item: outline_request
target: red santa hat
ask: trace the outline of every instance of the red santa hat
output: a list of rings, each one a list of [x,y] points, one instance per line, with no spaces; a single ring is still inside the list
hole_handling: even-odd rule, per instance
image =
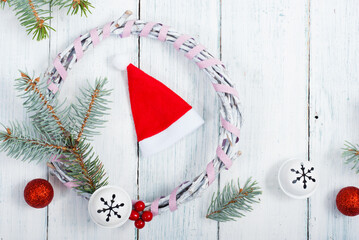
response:
[[[179,96],[163,84],[130,63],[127,67],[129,91],[132,112],[138,140],[141,152],[145,157],[158,152],[170,146],[186,135],[192,132],[204,123],[203,119],[194,111],[192,107]]]

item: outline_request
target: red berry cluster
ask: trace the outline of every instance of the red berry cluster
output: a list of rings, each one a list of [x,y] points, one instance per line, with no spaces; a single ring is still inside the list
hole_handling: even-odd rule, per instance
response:
[[[139,201],[134,204],[134,211],[133,209],[129,218],[131,220],[136,222],[134,224],[137,229],[141,229],[145,226],[145,222],[149,222],[152,220],[153,216],[152,212],[150,211],[142,211],[145,209],[145,205],[144,202],[140,201]],[[141,211],[143,213],[140,215]]]

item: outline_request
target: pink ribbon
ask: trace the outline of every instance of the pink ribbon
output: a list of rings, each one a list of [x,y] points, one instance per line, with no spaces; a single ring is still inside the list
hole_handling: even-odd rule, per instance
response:
[[[139,36],[143,37],[147,37],[152,29],[157,23],[155,22],[148,22],[142,30],[139,35]]]
[[[203,50],[206,48],[202,45],[200,44],[196,46],[186,53],[185,55],[188,59],[192,59]]]
[[[232,166],[232,162],[230,158],[227,155],[222,149],[220,146],[218,146],[216,152],[216,153],[218,157],[225,165],[227,170]]]
[[[213,84],[215,83],[212,84],[215,90],[215,91],[219,92],[228,93],[233,95],[237,97],[239,97],[239,95],[236,89],[234,89],[234,88],[227,85],[221,84]]]
[[[60,61],[60,58],[58,57],[56,57],[54,62],[54,66],[59,74],[64,81],[67,77],[67,73],[68,74],[66,70],[63,66]]]
[[[103,29],[103,39],[104,39],[110,36],[110,28],[112,23],[110,22],[106,24]]]
[[[172,213],[174,211],[177,210],[177,205],[176,201],[177,201],[176,197],[177,191],[178,190],[180,186],[179,186],[175,188],[170,195],[169,202],[169,208]]]
[[[80,60],[83,56],[83,51],[81,41],[81,37],[77,37],[79,38],[76,38],[74,42],[74,46],[76,54],[77,60]]]
[[[158,40],[163,42],[166,41],[167,34],[170,27],[165,25],[164,24],[160,30],[158,37]]]
[[[192,38],[188,35],[181,35],[174,43],[174,48],[177,50],[179,50],[183,43],[184,44],[188,39]]]
[[[210,161],[207,166],[206,169],[208,179],[209,183],[210,186],[215,179],[215,170],[213,164],[213,163],[214,162]]]
[[[200,69],[204,69],[215,65],[221,65],[222,63],[219,59],[213,58],[211,58],[209,59],[204,60],[200,62],[195,63],[197,64],[197,65]]]
[[[51,82],[51,83],[48,87],[48,88],[53,94],[57,94],[56,93],[59,89],[57,85],[55,83]]]
[[[131,31],[132,27],[133,26],[135,21],[133,20],[129,20],[131,21],[127,21],[124,27],[123,31],[121,35],[122,38],[129,37],[131,35]]]
[[[159,202],[161,198],[162,197],[158,198],[154,201],[152,202],[151,207],[151,211],[153,215],[154,216],[158,215],[159,209],[158,211],[159,203]]]
[[[69,182],[64,183],[64,185],[68,188],[72,188],[80,186],[74,182],[71,181]]]
[[[232,133],[239,138],[240,132],[240,130],[235,126],[229,122],[227,121],[222,117],[221,116],[220,122],[221,120],[221,125],[227,130]]]
[[[92,42],[94,46],[95,47],[98,43],[99,45],[100,39],[99,41],[98,31],[96,27],[94,30],[93,28],[90,32],[90,34],[92,41]]]

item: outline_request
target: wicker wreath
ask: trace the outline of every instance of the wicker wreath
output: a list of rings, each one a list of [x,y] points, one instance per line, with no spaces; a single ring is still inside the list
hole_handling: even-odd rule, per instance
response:
[[[141,20],[126,20],[132,14],[131,11],[126,11],[117,21],[111,22],[100,28],[95,28],[88,33],[80,36],[71,45],[58,55],[53,64],[44,75],[48,81],[48,97],[51,98],[55,97],[61,85],[67,77],[67,73],[78,60],[82,58],[84,52],[88,50],[90,45],[95,46],[112,34],[124,38],[133,35],[157,39],[163,42],[167,42],[174,45],[177,50],[184,52],[186,57],[194,61],[198,66],[202,70],[209,75],[212,84],[220,99],[220,119],[219,144],[216,150],[216,156],[207,165],[206,169],[191,181],[184,182],[177,187],[167,196],[162,196],[151,202],[145,202],[146,210],[151,210],[154,216],[165,212],[168,210],[175,211],[179,205],[189,201],[201,195],[215,179],[222,169],[229,169],[233,162],[240,154],[238,147],[238,143],[240,128],[242,121],[237,90],[234,89],[234,85],[228,76],[225,68],[222,62],[215,58],[201,45],[192,37],[182,34],[171,28],[160,23],[152,22],[145,22]],[[64,163],[58,162],[53,162],[54,168],[50,169],[51,173],[57,177],[61,182],[68,185],[73,179],[66,174]],[[91,195],[84,193],[79,193],[88,200]]]

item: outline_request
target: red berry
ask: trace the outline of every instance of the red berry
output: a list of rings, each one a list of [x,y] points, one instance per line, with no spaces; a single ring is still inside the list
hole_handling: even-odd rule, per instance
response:
[[[148,222],[150,222],[152,220],[153,216],[152,212],[148,211],[144,211],[141,217],[143,221]]]
[[[137,229],[141,229],[145,226],[145,222],[141,219],[137,219],[139,220],[136,220],[134,224]]]
[[[134,208],[137,212],[140,212],[144,210],[145,209],[145,205],[143,201],[139,201],[135,203]]]
[[[129,218],[130,220],[135,221],[139,219],[140,217],[139,213],[136,211],[134,210],[133,209]]]

